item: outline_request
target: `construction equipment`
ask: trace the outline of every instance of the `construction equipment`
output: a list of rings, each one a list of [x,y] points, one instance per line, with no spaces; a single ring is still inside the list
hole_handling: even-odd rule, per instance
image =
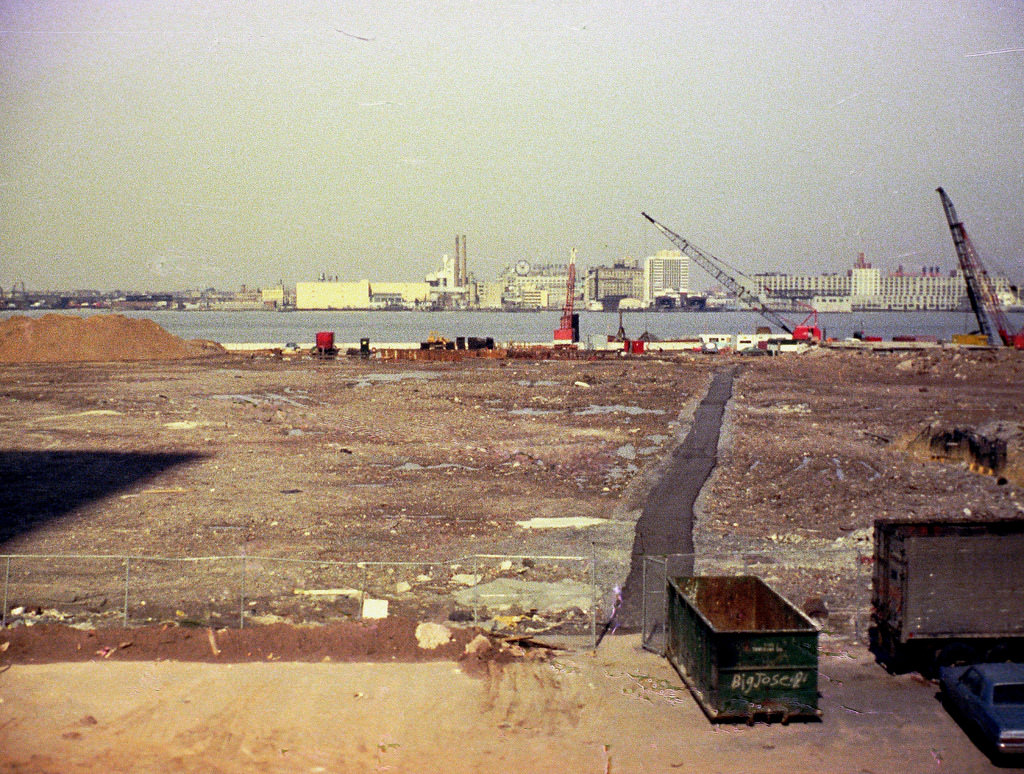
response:
[[[978,322],[980,331],[991,347],[1012,346],[1018,349],[1024,349],[1024,328],[1015,334],[1010,333],[1009,324],[995,289],[962,223],[958,218],[952,201],[940,186],[937,191],[940,196],[966,286],[969,302]]]
[[[812,309],[811,313],[800,325],[794,326],[768,305],[763,295],[759,293],[755,281],[720,259],[706,252],[657,221],[645,212],[640,213],[657,228],[686,255],[692,259],[741,301],[752,308],[772,323],[799,340],[810,340],[819,341],[823,335],[817,325],[817,312]],[[814,325],[806,325],[813,315]]]
[[[574,311],[576,267],[575,269],[576,249],[572,248],[568,270],[566,296],[559,328],[554,331],[554,345],[571,345],[579,342],[579,316]]]

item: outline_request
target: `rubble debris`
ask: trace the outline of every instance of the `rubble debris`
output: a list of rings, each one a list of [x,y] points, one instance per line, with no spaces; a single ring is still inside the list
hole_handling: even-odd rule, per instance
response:
[[[415,632],[415,637],[420,648],[430,650],[434,649],[450,641],[452,636],[449,628],[441,624],[429,622],[425,622],[417,625]]]

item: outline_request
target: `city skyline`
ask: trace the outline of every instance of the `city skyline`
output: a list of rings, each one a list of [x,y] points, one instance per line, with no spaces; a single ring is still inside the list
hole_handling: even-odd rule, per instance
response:
[[[576,246],[583,263],[606,266],[628,255],[641,259],[669,246],[639,215],[642,209],[746,273],[844,271],[860,251],[879,266],[956,265],[935,187],[945,186],[990,269],[1021,282],[1024,120],[1024,8],[979,2],[839,3],[722,6],[708,1],[687,4],[561,3],[340,5],[317,2],[246,6],[229,3],[6,3],[0,11],[0,90],[6,129],[0,140],[0,286],[180,288],[270,284],[333,275],[400,280],[432,271],[457,232],[468,234],[470,272],[488,278],[518,258],[554,263]]]

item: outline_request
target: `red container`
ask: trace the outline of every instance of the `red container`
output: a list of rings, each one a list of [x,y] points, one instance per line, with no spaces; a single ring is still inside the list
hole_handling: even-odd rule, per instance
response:
[[[645,340],[634,340],[630,342],[630,349],[633,354],[643,354],[645,351]]]
[[[315,340],[316,348],[320,350],[330,350],[334,348],[334,333],[329,331],[324,331],[316,333]]]

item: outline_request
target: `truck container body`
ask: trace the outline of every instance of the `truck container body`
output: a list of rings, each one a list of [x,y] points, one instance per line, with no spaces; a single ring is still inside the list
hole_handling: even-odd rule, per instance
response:
[[[879,657],[893,669],[916,668],[928,670],[947,663],[974,660],[1002,660],[1024,647],[1024,519],[989,521],[940,521],[910,522],[891,520],[875,520],[875,562],[873,580],[873,645]]]
[[[673,577],[668,584],[667,656],[711,721],[768,719],[815,718],[821,716],[817,706],[818,627],[805,615],[755,576],[727,577]]]

